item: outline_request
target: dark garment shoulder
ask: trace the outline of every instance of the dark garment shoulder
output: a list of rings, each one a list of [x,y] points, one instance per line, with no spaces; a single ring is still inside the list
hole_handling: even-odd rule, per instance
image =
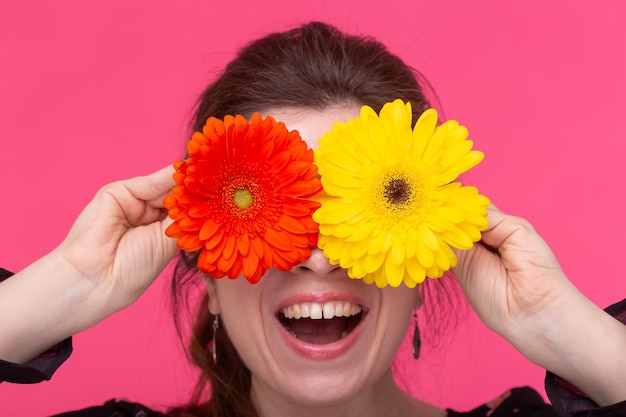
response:
[[[70,337],[52,347],[42,354],[25,364],[17,364],[5,361],[0,359],[0,382],[7,382],[27,384],[40,382],[45,380],[49,380],[58,368],[70,355],[72,351],[72,342]],[[12,273],[4,269],[0,268],[0,282],[12,276]]]
[[[459,412],[452,410],[447,410],[449,417],[558,417],[558,415],[551,406],[544,401],[540,394],[530,387],[519,387],[507,391],[498,398],[468,412]]]
[[[73,411],[55,415],[51,417],[166,417],[166,415],[150,409],[139,403],[133,403],[122,400],[109,400],[104,405],[92,407],[81,410]]]
[[[545,403],[540,395],[530,387],[522,387],[510,390],[497,399],[467,412],[461,412],[447,409],[448,417],[558,417],[550,405]],[[140,404],[123,401],[112,400],[99,407],[92,407],[81,410],[60,414],[52,417],[165,417],[163,413],[156,412]]]
[[[0,282],[9,277],[13,275],[14,274],[2,268],[0,268]]]

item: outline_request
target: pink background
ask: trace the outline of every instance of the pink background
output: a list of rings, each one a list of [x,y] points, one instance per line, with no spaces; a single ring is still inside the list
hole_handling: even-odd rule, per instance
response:
[[[240,1],[135,2],[117,1],[101,2],[65,1],[5,1],[0,11],[0,211],[3,240],[0,244],[0,265],[15,272],[53,248],[62,239],[80,210],[104,183],[154,171],[180,157],[187,134],[186,126],[191,108],[201,88],[245,41],[313,19],[327,21],[351,32],[374,35],[428,77],[438,93],[447,117],[461,121],[487,158],[468,178],[503,209],[528,218],[551,244],[571,279],[597,304],[605,306],[626,296],[626,284],[619,263],[623,258],[626,201],[621,180],[624,174],[624,113],[626,109],[626,9],[621,1],[558,2],[434,1]],[[172,330],[164,277],[135,305],[74,338],[75,353],[50,382],[29,386],[0,384],[0,415],[41,416],[101,403],[112,397],[125,397],[158,408],[183,400],[193,379]],[[441,406],[469,409],[513,386],[530,385],[542,391],[543,373],[476,320],[469,308],[463,307],[464,321],[435,353],[426,346],[423,360],[411,365],[411,391]]]

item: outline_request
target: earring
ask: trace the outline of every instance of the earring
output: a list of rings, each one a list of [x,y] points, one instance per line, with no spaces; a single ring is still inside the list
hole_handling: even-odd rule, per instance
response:
[[[212,339],[210,347],[210,351],[212,355],[213,365],[217,365],[217,356],[216,337],[217,331],[219,327],[219,314],[215,314],[214,316],[213,325],[212,324],[213,330]]]
[[[414,311],[413,315],[414,329],[414,333],[412,343],[412,348],[413,358],[417,360],[418,359],[420,355],[421,345],[421,338],[419,329],[418,324],[418,317],[416,312]]]

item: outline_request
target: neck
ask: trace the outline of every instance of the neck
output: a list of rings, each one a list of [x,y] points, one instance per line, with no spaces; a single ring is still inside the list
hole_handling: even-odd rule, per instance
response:
[[[418,416],[446,416],[444,411],[415,399],[411,397],[399,388],[395,382],[390,368],[376,383],[358,390],[356,394],[350,397],[329,403],[300,403],[292,398],[286,397],[281,393],[258,381],[253,376],[251,397],[261,417],[290,417],[294,416],[309,417],[395,417]]]

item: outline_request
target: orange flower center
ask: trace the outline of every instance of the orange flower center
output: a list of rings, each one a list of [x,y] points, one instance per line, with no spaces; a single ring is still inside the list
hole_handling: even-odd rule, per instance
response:
[[[272,226],[277,222],[280,211],[280,201],[277,195],[276,185],[276,179],[268,178],[263,167],[256,164],[242,164],[231,166],[224,170],[215,184],[216,190],[220,194],[222,215],[217,217],[219,222],[225,226],[228,233],[238,235],[245,233],[258,236],[263,235],[265,229]]]
[[[233,201],[238,208],[244,209],[248,209],[251,204],[253,200],[250,191],[246,189],[239,189],[234,192]]]

